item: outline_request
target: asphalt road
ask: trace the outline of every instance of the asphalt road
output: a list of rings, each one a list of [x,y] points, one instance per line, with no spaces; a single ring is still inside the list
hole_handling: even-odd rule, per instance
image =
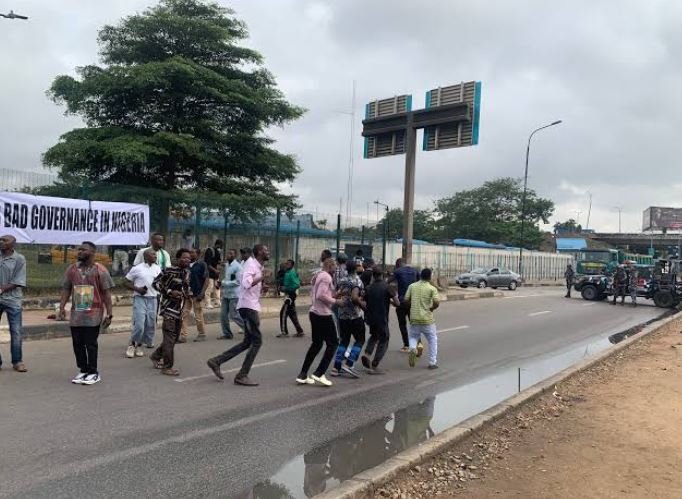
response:
[[[288,497],[271,491],[252,493],[253,485],[283,472],[282,465],[326,442],[430,396],[571,348],[613,334],[660,315],[662,310],[645,305],[635,308],[564,299],[558,289],[527,288],[496,298],[445,303],[436,313],[439,330],[439,371],[428,371],[425,358],[415,370],[408,367],[406,356],[397,351],[400,346],[398,326],[393,322],[391,346],[384,363],[386,376],[363,376],[359,380],[339,379],[333,388],[294,385],[309,339],[276,339],[276,320],[263,321],[265,341],[251,376],[262,384],[256,388],[235,387],[231,378],[240,365],[241,357],[223,366],[223,371],[232,370],[221,383],[205,367],[205,360],[230,344],[216,339],[217,327],[209,327],[209,341],[176,346],[176,365],[182,372],[178,379],[160,376],[147,359],[126,359],[124,355],[127,334],[103,335],[100,341],[100,366],[103,382],[93,386],[79,386],[68,383],[76,371],[69,338],[25,343],[24,358],[31,372],[21,375],[5,368],[0,374],[0,432],[2,444],[0,459],[0,497],[89,497]],[[303,472],[294,467],[291,471],[293,482],[304,482]],[[9,345],[1,345],[6,359]]]

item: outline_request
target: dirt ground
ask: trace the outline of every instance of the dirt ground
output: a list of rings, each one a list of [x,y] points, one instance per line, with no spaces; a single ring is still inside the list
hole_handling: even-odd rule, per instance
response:
[[[682,320],[675,320],[616,355],[558,385],[553,393],[549,393],[499,420],[494,425],[458,444],[442,454],[409,471],[409,476],[390,483],[378,491],[377,497],[406,498],[516,497],[527,498],[614,498],[619,497],[682,498]]]

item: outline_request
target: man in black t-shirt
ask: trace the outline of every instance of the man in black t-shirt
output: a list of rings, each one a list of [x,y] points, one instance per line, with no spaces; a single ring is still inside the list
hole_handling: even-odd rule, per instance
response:
[[[217,284],[220,282],[220,267],[222,263],[222,256],[221,252],[223,247],[223,241],[219,239],[215,241],[213,248],[207,248],[204,253],[204,261],[208,267],[209,275],[209,284],[207,289],[205,307],[207,309],[221,306],[221,301],[220,290]]]
[[[373,281],[365,292],[366,311],[365,318],[369,326],[370,338],[366,345],[365,352],[361,359],[363,365],[369,374],[384,374],[378,367],[388,347],[389,339],[389,329],[388,325],[390,305],[401,306],[395,290],[391,288],[383,278],[383,273],[379,268],[373,268]],[[370,358],[374,352],[376,346],[374,358],[370,363]]]

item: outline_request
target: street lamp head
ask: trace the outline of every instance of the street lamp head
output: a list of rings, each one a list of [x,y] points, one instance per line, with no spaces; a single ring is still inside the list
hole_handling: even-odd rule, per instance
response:
[[[559,120],[555,121],[552,123],[551,122],[551,126],[557,125],[562,123],[562,120]]]

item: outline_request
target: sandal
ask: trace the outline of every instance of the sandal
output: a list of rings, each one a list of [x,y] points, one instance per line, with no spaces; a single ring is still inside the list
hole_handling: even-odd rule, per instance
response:
[[[173,368],[164,368],[161,370],[161,374],[171,376],[179,376],[179,374],[180,374],[178,370]]]

